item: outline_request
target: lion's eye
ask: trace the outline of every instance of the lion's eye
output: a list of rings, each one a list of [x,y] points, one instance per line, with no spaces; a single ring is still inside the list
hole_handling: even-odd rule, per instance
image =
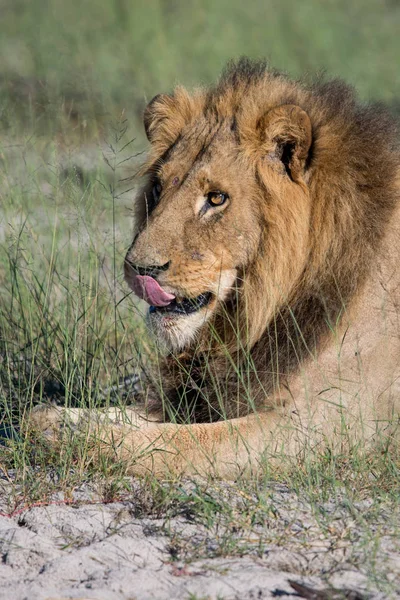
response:
[[[152,193],[154,204],[158,204],[156,203],[158,202],[162,191],[162,187],[160,183],[161,182],[156,181],[153,186],[152,191]]]
[[[215,191],[213,192],[209,192],[207,195],[207,200],[209,204],[210,205],[214,207],[222,206],[227,200],[229,198],[228,194],[225,193],[220,191]]]

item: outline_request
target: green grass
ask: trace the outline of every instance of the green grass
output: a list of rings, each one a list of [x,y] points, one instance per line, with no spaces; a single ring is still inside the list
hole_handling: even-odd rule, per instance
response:
[[[270,57],[271,63],[296,75],[322,68],[355,84],[363,98],[380,99],[396,107],[400,92],[398,72],[400,5],[394,2],[317,2],[287,3],[269,1],[196,3],[174,0],[151,3],[122,0],[88,1],[83,4],[58,0],[29,2],[3,2],[0,29],[0,299],[0,431],[11,438],[0,449],[0,468],[14,482],[13,505],[49,500],[61,489],[67,498],[85,480],[96,485],[104,501],[132,494],[122,465],[90,464],[84,444],[75,440],[58,454],[41,439],[19,437],[18,429],[35,403],[53,401],[70,406],[107,405],[115,400],[111,395],[99,398],[99,391],[146,364],[154,352],[146,333],[141,310],[133,300],[122,280],[122,259],[131,239],[131,209],[136,181],[134,177],[144,144],[139,115],[147,99],[178,81],[191,85],[213,81],[227,59],[241,55]],[[326,537],[335,519],[320,506],[330,499],[336,507],[344,504],[360,525],[366,550],[379,543],[380,531],[370,527],[385,506],[395,506],[399,492],[399,458],[388,454],[366,455],[362,453],[351,456],[322,456],[317,461],[296,465],[278,473],[266,469],[256,481],[239,481],[231,496],[217,485],[205,482],[187,487],[150,480],[142,482],[135,498],[137,515],[172,517],[179,514],[217,534],[211,547],[206,538],[196,548],[182,535],[169,531],[172,557],[189,561],[199,556],[259,554],[273,539],[271,526],[278,514],[268,490],[268,481],[284,482],[310,502]],[[371,568],[371,578],[389,591],[390,581],[379,582],[379,574]],[[364,514],[356,505],[367,498],[372,502]],[[283,532],[279,543],[286,544]]]
[[[90,169],[85,170],[85,181],[80,180],[64,155],[57,155],[57,149],[50,144],[44,149],[32,138],[27,142],[22,139],[5,141],[2,146],[2,211],[0,219],[0,270],[2,279],[0,313],[0,409],[5,427],[18,422],[35,403],[46,399],[60,400],[68,406],[92,405],[98,395],[98,390],[118,381],[120,377],[137,370],[148,341],[144,334],[143,315],[127,297],[129,292],[122,284],[122,263],[125,249],[131,234],[130,212],[124,194],[128,182],[119,185],[118,164],[122,161],[136,169],[125,122],[118,122],[111,142],[91,158]]]

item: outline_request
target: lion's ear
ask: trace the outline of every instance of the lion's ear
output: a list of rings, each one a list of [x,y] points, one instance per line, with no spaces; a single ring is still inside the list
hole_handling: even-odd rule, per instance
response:
[[[173,95],[165,94],[156,95],[147,106],[144,112],[144,125],[147,137],[160,153],[164,152],[174,143],[185,126],[190,122],[196,119],[201,112],[203,107],[203,96],[200,92],[190,94],[183,88],[179,86],[175,88]]]
[[[168,129],[166,125],[174,109],[174,100],[173,96],[166,94],[157,94],[150,102],[145,109],[143,117],[144,127],[148,140],[152,143],[164,135],[168,134]]]
[[[304,172],[312,140],[312,128],[310,119],[306,112],[298,106],[289,104],[277,107],[270,110],[263,116],[259,123],[259,127],[263,137],[263,144],[266,144],[268,148],[268,156],[275,161],[278,159],[282,162],[288,174],[294,182],[300,181]]]

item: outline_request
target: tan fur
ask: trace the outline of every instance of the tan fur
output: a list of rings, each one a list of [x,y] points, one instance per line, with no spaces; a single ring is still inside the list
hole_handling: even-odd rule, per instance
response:
[[[400,344],[398,315],[400,299],[399,244],[400,161],[395,124],[381,108],[357,105],[353,91],[341,82],[298,83],[267,69],[265,65],[244,60],[230,66],[215,87],[190,94],[180,87],[171,95],[157,96],[145,110],[145,126],[152,148],[143,172],[148,178],[138,198],[138,231],[125,259],[125,274],[128,284],[137,267],[166,267],[156,275],[160,285],[173,295],[193,298],[208,291],[213,294],[211,303],[193,315],[166,319],[162,312],[150,315],[150,324],[157,337],[170,349],[161,366],[162,392],[158,372],[148,383],[145,419],[133,410],[127,415],[110,415],[90,426],[103,435],[95,450],[129,461],[134,472],[212,472],[232,477],[240,470],[257,468],[261,459],[275,460],[329,449],[349,451],[354,445],[394,439],[399,408]],[[58,430],[61,415],[37,412],[35,417],[41,429]],[[223,191],[230,197],[224,205],[209,208],[208,192]],[[152,194],[155,181],[163,188],[158,202]],[[79,420],[79,413],[71,412],[69,418]]]

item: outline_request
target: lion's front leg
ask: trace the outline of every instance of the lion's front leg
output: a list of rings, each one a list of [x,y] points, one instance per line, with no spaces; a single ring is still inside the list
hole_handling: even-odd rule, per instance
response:
[[[224,478],[235,478],[241,473],[251,474],[259,471],[264,459],[277,455],[277,448],[282,444],[276,437],[282,417],[276,411],[225,421],[187,425],[179,425],[171,423],[153,424],[134,431],[124,426],[119,430],[113,429],[108,431],[108,440],[103,440],[106,444],[112,441],[119,457],[128,464],[128,469],[131,474],[153,474],[160,477],[186,475],[211,475]]]
[[[86,436],[89,455],[95,460],[105,457],[125,464],[129,473],[138,475],[153,474],[160,477],[189,474],[214,475],[226,478],[232,478],[243,472],[256,472],[265,457],[275,459],[282,451],[287,431],[281,427],[282,416],[276,411],[251,415],[234,420],[188,425],[180,425],[152,420],[144,413],[131,408],[121,410],[113,408],[103,412],[86,409],[49,407],[42,409],[38,408],[32,413],[31,422],[34,428],[44,433],[53,444],[59,443],[65,431],[75,435]]]

